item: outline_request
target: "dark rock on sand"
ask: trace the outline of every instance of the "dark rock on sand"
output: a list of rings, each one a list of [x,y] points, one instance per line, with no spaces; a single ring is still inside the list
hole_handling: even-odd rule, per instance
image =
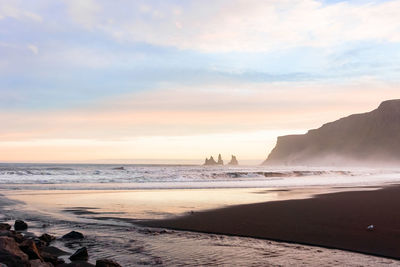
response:
[[[40,254],[41,256],[45,262],[49,262],[56,266],[57,266],[64,263],[64,260],[60,258],[59,259],[57,255],[41,250],[40,249]]]
[[[28,228],[28,224],[22,220],[16,220],[14,224],[14,229],[17,231],[22,231],[27,229]]]
[[[32,233],[27,233],[24,235],[12,230],[0,230],[0,266],[5,265],[9,267],[48,267],[57,266],[64,263],[64,260],[57,257],[69,254],[56,248],[47,246],[46,242],[41,240]],[[43,235],[47,241],[55,238],[53,236],[47,235]],[[15,225],[21,225],[18,221]],[[22,229],[17,226],[16,229]],[[40,246],[37,246],[38,241]]]
[[[57,248],[55,247],[50,246],[46,247],[42,247],[39,251],[41,256],[46,262],[50,262],[54,265],[56,265],[64,263],[64,262],[65,261],[58,257],[63,255],[67,255],[68,253]]]
[[[0,223],[0,230],[10,230],[11,229],[11,225],[6,223]]]
[[[70,232],[62,237],[62,238],[67,239],[83,239],[84,237],[84,235],[82,233],[74,231],[72,231]]]
[[[10,237],[9,237],[4,236],[0,237],[0,254],[11,254],[13,257],[21,259],[23,261],[28,261],[28,255],[27,255],[23,252],[21,250],[18,245],[18,244],[14,239]]]
[[[40,254],[38,250],[34,241],[29,239],[25,239],[19,246],[20,248],[24,253],[28,255],[29,259],[32,260],[38,259],[42,261],[43,261],[43,259]]]
[[[85,261],[77,261],[70,263],[66,264],[66,263],[59,265],[56,266],[58,267],[94,267],[96,266],[92,264]]]
[[[20,257],[16,256],[15,255],[4,251],[0,251],[0,263],[2,263],[9,267],[26,267],[30,266],[29,262],[27,261],[22,260]]]
[[[12,230],[2,230],[4,231],[0,231],[0,236],[5,236],[13,238],[16,242],[20,243],[21,242],[24,240],[24,236],[23,238],[22,234],[16,232]]]
[[[117,262],[110,259],[100,259],[96,261],[96,267],[121,267],[121,265],[117,263]]]
[[[48,244],[54,240],[55,240],[55,237],[46,233],[44,234],[43,234],[38,238],[43,241],[47,244]]]
[[[29,262],[31,267],[53,267],[53,264],[46,262],[42,262],[41,260],[37,259],[35,260],[30,260]]]
[[[70,254],[56,247],[50,246],[46,246],[48,247],[41,247],[39,251],[42,256],[45,255],[51,255],[57,257],[65,255],[66,255]]]
[[[87,261],[89,256],[88,253],[87,248],[85,247],[81,247],[83,248],[78,249],[74,254],[69,257],[70,260],[73,261]]]
[[[34,238],[33,240],[35,243],[38,249],[44,247],[48,246],[49,244],[44,241],[39,239],[40,238]]]

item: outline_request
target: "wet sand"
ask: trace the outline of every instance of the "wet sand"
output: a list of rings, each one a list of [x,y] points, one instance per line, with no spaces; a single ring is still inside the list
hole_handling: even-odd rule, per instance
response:
[[[220,234],[251,237],[319,246],[346,250],[393,258],[400,259],[400,186],[389,186],[383,189],[368,191],[358,191],[323,194],[309,199],[276,201],[253,204],[239,205],[213,210],[198,212],[192,214],[171,219],[142,221],[141,224],[147,226]],[[372,224],[376,227],[373,231],[368,231],[367,227]]]
[[[106,217],[124,218],[137,220],[150,219],[164,219],[196,211],[215,209],[235,205],[258,203],[281,200],[309,198],[316,194],[321,193],[344,191],[349,190],[354,190],[354,188],[338,188],[313,187],[309,188],[292,188],[288,189],[266,188],[238,188],[216,189],[163,189],[141,190],[0,190],[0,194],[4,195],[9,199],[21,203],[25,203],[25,209],[36,210],[59,217],[63,215],[60,211],[68,212],[67,217],[72,214],[88,217]],[[363,190],[371,190],[369,187]]]
[[[210,209],[215,209],[232,205],[269,202],[274,203],[311,199],[313,195],[353,190],[377,190],[377,187],[346,188],[329,187],[314,187],[312,188],[280,188],[222,189],[132,190],[5,190],[1,190],[0,201],[0,219],[6,222],[19,218],[29,222],[29,230],[39,235],[45,231],[57,237],[73,230],[81,231],[86,237],[83,243],[60,245],[62,249],[71,252],[84,245],[88,247],[92,259],[104,257],[114,258],[124,266],[156,265],[161,262],[165,266],[189,265],[210,266],[272,266],[398,266],[399,262],[395,260],[339,250],[252,238],[240,237],[240,235],[252,235],[239,232],[247,228],[246,224],[254,229],[261,227],[239,218],[228,222],[229,216],[224,222],[204,221],[215,226],[227,225],[225,235],[206,234],[195,232],[203,229],[188,229],[193,231],[175,231],[139,226],[138,222],[152,218],[148,225],[163,221],[158,219],[173,218],[194,212],[190,217],[195,217],[202,213],[210,213]],[[233,207],[256,206],[264,204],[250,204]],[[216,227],[213,231],[206,228],[206,232],[218,232]],[[201,212],[206,208],[209,212]],[[48,225],[44,229],[43,224]]]

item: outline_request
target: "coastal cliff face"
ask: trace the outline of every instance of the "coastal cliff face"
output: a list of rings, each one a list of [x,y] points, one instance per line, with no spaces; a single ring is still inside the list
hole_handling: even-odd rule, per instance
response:
[[[318,129],[311,130],[303,135],[291,135],[278,137],[277,143],[275,147],[271,152],[264,164],[283,164],[288,165],[309,164],[314,165],[325,164],[350,164],[355,162],[376,163],[400,163],[400,99],[383,102],[377,109],[367,113],[352,115],[324,125]]]

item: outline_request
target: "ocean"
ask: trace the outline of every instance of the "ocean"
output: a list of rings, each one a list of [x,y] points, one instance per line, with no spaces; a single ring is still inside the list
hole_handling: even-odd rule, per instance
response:
[[[123,266],[283,266],[291,265],[300,266],[399,266],[399,261],[338,250],[251,238],[140,227],[137,222],[144,219],[154,219],[185,215],[199,210],[219,208],[232,205],[298,198],[306,198],[319,193],[358,189],[372,190],[381,186],[400,182],[400,169],[379,169],[359,168],[345,169],[337,167],[326,168],[308,167],[232,166],[158,165],[60,164],[0,164],[0,220],[11,223],[16,219],[23,219],[28,222],[30,232],[37,235],[46,232],[59,237],[73,229],[84,233],[85,239],[80,242],[55,240],[54,245],[71,253],[83,245],[89,249],[90,262],[94,263],[96,259],[106,257],[113,258]]]
[[[58,189],[62,190],[75,189],[132,189],[215,188],[285,187],[328,186],[335,186],[348,185],[361,186],[399,182],[398,176],[400,169],[392,168],[379,169],[365,168],[317,167],[300,166],[296,167],[248,166],[219,166],[175,165],[119,165],[97,164],[0,164],[0,183],[4,189],[26,189],[33,188],[48,189]]]

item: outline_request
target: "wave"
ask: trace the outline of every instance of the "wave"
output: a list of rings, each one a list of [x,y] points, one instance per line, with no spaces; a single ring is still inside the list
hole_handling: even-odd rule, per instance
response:
[[[225,173],[230,177],[234,178],[245,177],[251,177],[256,175],[266,177],[300,177],[304,176],[325,175],[351,175],[351,171],[298,171],[276,172],[271,172],[269,171],[265,172],[261,172],[258,171],[254,172],[231,172]]]
[[[371,169],[350,169],[328,168],[288,167],[244,166],[218,166],[214,167],[194,166],[176,166],[154,165],[150,166],[136,165],[123,165],[123,167],[116,165],[47,165],[28,164],[23,165],[0,166],[0,184],[20,185],[24,184],[37,185],[80,184],[97,184],[104,188],[108,183],[110,188],[114,188],[113,184],[132,184],[127,187],[137,186],[142,187],[145,183],[164,184],[156,187],[164,187],[168,184],[175,184],[175,187],[190,187],[190,183],[197,184],[193,187],[203,186],[212,187],[248,186],[252,184],[258,186],[270,186],[282,184],[290,180],[294,185],[325,183],[329,180],[333,183],[347,183],[355,177],[361,177],[358,181],[377,179],[392,179],[400,176],[399,170]]]

